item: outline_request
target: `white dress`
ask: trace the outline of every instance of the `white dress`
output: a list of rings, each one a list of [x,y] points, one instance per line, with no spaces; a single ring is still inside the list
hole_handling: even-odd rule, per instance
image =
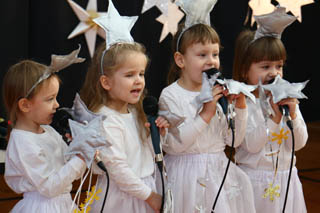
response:
[[[201,208],[206,208],[205,212],[210,212],[223,177],[228,160],[224,152],[226,144],[230,146],[232,141],[231,131],[227,127],[227,123],[220,106],[215,115],[208,125],[197,113],[197,109],[191,103],[199,93],[186,90],[181,87],[175,82],[164,89],[161,94],[159,101],[160,111],[169,111],[181,117],[185,117],[184,122],[178,126],[178,131],[169,131],[166,142],[163,145],[163,149],[167,154],[165,158],[169,182],[168,187],[172,189],[174,201],[174,209],[175,213],[200,212]],[[248,213],[255,212],[253,200],[253,193],[250,181],[246,174],[231,162],[225,183],[221,192],[215,208],[215,213]],[[234,147],[238,146],[242,140],[244,136],[246,125],[247,113],[247,109],[236,109],[235,128],[235,138]],[[201,185],[207,185],[203,188]]]
[[[23,199],[17,203],[11,212],[14,213],[44,213],[69,213],[71,209],[72,201],[70,193],[72,186],[72,182],[84,172],[86,167],[85,163],[79,158],[75,156],[70,159],[66,164],[64,161],[64,154],[67,146],[60,135],[50,126],[45,125],[41,127],[46,131],[41,134],[37,134],[27,131],[16,129],[12,130],[6,153],[5,170],[5,180],[12,190],[19,194],[23,192]]]
[[[151,147],[150,140],[146,141],[141,141],[138,130],[137,128],[135,110],[130,110],[130,113],[126,114],[122,114],[105,106],[103,106],[99,111],[99,113],[108,116],[104,121],[104,127],[107,133],[107,139],[112,145],[104,149],[100,150],[100,154],[109,174],[110,180],[109,189],[103,212],[108,213],[110,212],[115,213],[132,212],[141,213],[154,212],[145,201],[148,198],[152,191],[156,192],[155,181],[153,175],[155,170],[155,166],[153,154],[153,148]],[[95,173],[98,173],[98,180],[97,189],[101,189],[102,191],[99,195],[100,199],[94,202],[92,206],[92,212],[100,212],[105,194],[107,183],[106,175],[99,168],[94,168]]]
[[[258,98],[256,104],[247,98],[247,104],[249,113],[246,134],[245,138],[242,144],[237,148],[235,157],[238,164],[250,177],[253,187],[255,195],[255,203],[257,212],[265,213],[276,212],[282,212],[286,190],[291,158],[292,142],[292,137],[290,131],[287,126],[282,124],[276,124],[270,119],[265,122],[259,102]],[[306,208],[301,184],[297,174],[297,170],[295,166],[296,159],[294,157],[293,169],[291,177],[289,192],[286,205],[286,212],[291,213],[302,213],[306,212]],[[295,144],[295,151],[299,150],[305,146],[308,136],[306,125],[299,109],[297,105],[296,114],[297,112],[297,117],[293,121]],[[276,154],[270,156],[270,154],[278,151],[280,151],[278,157],[278,171],[273,186],[279,186],[280,197],[275,197],[273,202],[269,198],[271,197],[263,198],[263,196],[266,192],[264,191],[273,180],[277,156]],[[284,128],[283,133],[287,133],[288,139],[280,145],[280,150],[277,141],[271,142],[268,138],[273,138],[272,133],[279,134],[282,128]],[[270,132],[268,137],[267,130]]]

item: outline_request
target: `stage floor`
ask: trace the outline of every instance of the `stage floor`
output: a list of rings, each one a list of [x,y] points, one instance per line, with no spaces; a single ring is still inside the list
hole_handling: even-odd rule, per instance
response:
[[[308,128],[309,137],[307,145],[301,151],[296,152],[297,160],[297,167],[299,171],[299,175],[303,186],[304,194],[308,211],[308,213],[320,213],[320,159],[319,155],[320,151],[320,122],[311,122],[307,124]],[[1,212],[8,212],[21,197],[21,195],[14,194],[7,186],[4,181],[3,176],[4,175],[0,175],[0,200]],[[74,188],[76,188],[79,183],[75,181]],[[0,156],[4,154],[0,152]],[[84,187],[85,190],[88,187]],[[86,193],[82,193],[83,195]]]

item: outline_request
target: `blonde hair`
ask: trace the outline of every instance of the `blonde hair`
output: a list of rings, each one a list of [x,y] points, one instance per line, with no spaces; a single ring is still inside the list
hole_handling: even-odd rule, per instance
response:
[[[18,101],[22,98],[26,98],[31,99],[39,92],[41,88],[44,84],[46,82],[53,77],[55,77],[60,81],[57,75],[53,74],[47,79],[43,81],[33,89],[27,97],[28,92],[31,88],[39,79],[43,75],[44,71],[48,68],[47,66],[36,62],[31,60],[24,60],[18,63],[11,66],[6,74],[5,74],[3,82],[3,94],[4,104],[8,114],[13,126],[15,125],[17,119],[17,115],[19,111],[18,105]]]
[[[204,44],[209,43],[214,43],[212,44],[218,43],[220,48],[221,48],[220,39],[217,33],[211,26],[203,24],[196,24],[184,31],[180,38],[178,46],[177,45],[177,41],[181,33],[183,28],[183,24],[181,24],[178,31],[175,35],[172,42],[172,47],[173,53],[178,52],[182,54],[184,54],[189,46],[196,43],[200,43]],[[181,71],[174,61],[172,63],[169,71],[167,80],[169,85],[175,81],[180,77]]]
[[[241,32],[236,40],[234,61],[233,66],[233,79],[242,82],[246,83],[248,76],[248,72],[252,63],[256,63],[262,61],[274,61],[283,60],[285,63],[286,57],[286,51],[284,46],[281,40],[277,38],[271,37],[262,37],[254,41],[253,40],[255,32],[248,30],[244,30],[246,31]]]
[[[81,98],[87,106],[90,111],[96,112],[103,106],[107,104],[110,99],[107,91],[101,86],[100,79],[102,71],[101,70],[101,58],[106,46],[105,43],[101,43],[97,49],[87,72],[85,81],[80,93]],[[133,52],[141,53],[145,55],[149,62],[145,48],[142,44],[136,43],[118,43],[111,46],[105,53],[103,60],[103,74],[109,77],[113,75],[115,71],[120,68],[126,59],[127,55]],[[142,134],[146,131],[148,136],[148,129],[144,125],[147,121],[146,117],[143,111],[142,102],[144,95],[142,95],[138,103],[132,106],[136,109],[137,113],[138,124],[141,138],[142,140],[146,134]]]

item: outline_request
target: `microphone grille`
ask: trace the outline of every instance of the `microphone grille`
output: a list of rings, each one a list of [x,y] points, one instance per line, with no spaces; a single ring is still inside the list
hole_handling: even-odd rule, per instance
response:
[[[156,98],[152,96],[146,96],[143,101],[143,109],[145,113],[145,114],[155,116],[158,114],[158,102]]]

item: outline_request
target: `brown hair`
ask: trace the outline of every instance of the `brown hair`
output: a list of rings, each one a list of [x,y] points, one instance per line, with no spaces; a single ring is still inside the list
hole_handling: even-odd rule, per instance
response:
[[[108,92],[102,87],[100,81],[101,73],[101,58],[106,46],[105,43],[101,43],[97,49],[87,72],[85,81],[80,93],[81,98],[87,106],[90,111],[97,112],[103,105],[107,105],[109,99]],[[111,46],[106,52],[103,58],[103,74],[107,76],[112,76],[115,71],[121,67],[129,53],[135,52],[144,54],[149,62],[148,56],[147,58],[145,47],[141,44],[134,42],[136,43],[117,43]],[[142,133],[146,131],[149,135],[148,130],[144,125],[147,121],[146,117],[143,111],[142,102],[144,95],[142,95],[138,103],[132,106],[137,110],[138,127],[140,132],[141,140],[146,135]]]
[[[246,82],[247,78],[247,74],[249,70],[252,63],[254,63],[266,60],[271,61],[283,60],[285,63],[286,57],[286,51],[284,46],[281,40],[277,38],[271,37],[263,37],[253,41],[255,31],[246,30],[241,32],[236,40],[234,61],[233,66],[233,79],[242,82]]]
[[[22,98],[26,98],[31,99],[39,92],[44,83],[48,81],[50,78],[55,77],[60,81],[57,75],[53,74],[47,79],[43,81],[35,87],[27,97],[26,96],[28,92],[32,87],[39,79],[43,75],[44,71],[48,68],[47,66],[30,60],[24,60],[18,63],[11,66],[6,74],[5,74],[3,82],[3,94],[4,104],[9,115],[9,119],[10,119],[13,126],[15,125],[17,119],[17,115],[19,111],[18,105],[18,101]]]
[[[217,33],[211,26],[203,24],[197,24],[192,26],[185,31],[183,32],[183,24],[181,24],[178,31],[175,35],[172,42],[172,49],[173,53],[177,52],[177,51],[183,54],[185,53],[187,48],[191,45],[196,43],[200,43],[204,44],[209,43],[218,43],[221,48],[220,39]],[[180,73],[181,71],[174,61],[172,63],[169,71],[167,81],[168,79],[168,84],[170,84],[175,81],[180,77]],[[178,45],[177,42],[178,38],[181,33],[183,33],[180,39]]]

